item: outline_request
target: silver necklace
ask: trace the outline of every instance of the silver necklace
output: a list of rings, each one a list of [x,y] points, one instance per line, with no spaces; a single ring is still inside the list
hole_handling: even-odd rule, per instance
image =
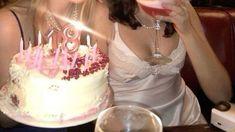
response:
[[[58,21],[59,20],[57,20],[55,15],[52,14],[54,13],[48,12],[46,16],[46,20],[49,27],[49,31],[53,30],[58,31],[62,31],[63,27]],[[74,7],[71,15],[71,19],[76,21],[77,19],[78,21],[78,8],[76,4],[75,7]]]

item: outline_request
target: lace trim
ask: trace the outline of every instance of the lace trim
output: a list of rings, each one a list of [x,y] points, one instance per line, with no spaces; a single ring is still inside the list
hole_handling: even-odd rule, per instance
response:
[[[184,59],[186,54],[186,51],[183,44],[181,40],[179,40],[179,43],[176,49],[173,50],[169,57],[173,60],[169,63],[165,65],[158,65],[152,66],[148,64],[148,62],[142,60],[131,51],[125,44],[122,40],[119,35],[118,29],[117,28],[115,24],[115,28],[116,32],[115,34],[113,43],[110,45],[109,49],[111,54],[109,56],[112,63],[112,57],[115,58],[113,62],[113,64],[121,69],[124,67],[128,69],[127,73],[132,75],[134,73],[141,78],[146,76],[150,74],[155,74],[153,75],[162,74],[166,74],[179,73],[180,70],[183,66]],[[117,59],[119,62],[118,61],[119,65],[121,62],[121,66],[117,65],[115,65],[116,61]]]
[[[181,68],[182,68],[184,63],[183,64],[186,55],[186,51],[183,44],[181,40],[179,40],[179,42],[178,47],[174,50],[172,52],[169,57],[173,60],[171,62],[166,64],[167,65],[161,65],[160,67],[158,66],[153,68],[155,74],[162,73],[164,74],[179,73]]]

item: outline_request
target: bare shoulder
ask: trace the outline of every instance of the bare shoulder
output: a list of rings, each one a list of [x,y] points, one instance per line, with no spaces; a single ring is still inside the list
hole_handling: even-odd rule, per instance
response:
[[[20,39],[20,33],[18,24],[16,19],[12,13],[7,9],[6,10],[5,8],[0,10],[0,46],[0,62],[2,66],[7,64],[10,59],[14,54],[18,52],[18,47]]]
[[[0,71],[0,76],[1,74],[0,82],[0,86],[2,86],[6,81],[8,77],[8,68],[10,61],[13,56],[13,55],[17,53],[19,48],[18,48],[20,37],[20,33],[18,25],[16,20],[12,13],[7,9],[4,8],[0,10],[0,66],[1,64]]]
[[[7,43],[9,47],[10,45],[8,44],[15,42],[19,39],[20,35],[19,27],[16,19],[12,13],[8,9],[4,8],[0,10],[0,30],[1,28],[0,33],[0,46],[3,47],[1,46],[6,46]],[[12,39],[13,38],[15,39]]]
[[[6,8],[2,8],[1,10],[0,8],[0,21],[1,31],[4,27],[9,26],[14,26],[15,20],[13,19],[15,19],[13,15],[10,10]]]

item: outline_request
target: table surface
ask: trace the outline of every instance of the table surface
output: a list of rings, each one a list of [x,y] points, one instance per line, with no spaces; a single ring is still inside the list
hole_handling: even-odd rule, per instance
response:
[[[69,127],[65,129],[57,129],[52,131],[49,129],[45,128],[41,128],[33,127],[25,125],[19,125],[13,128],[0,128],[0,132],[35,132],[45,132],[43,131],[50,132],[85,132],[94,132],[94,129],[95,123],[93,122],[82,125],[71,127]],[[163,132],[223,132],[223,131],[209,124],[205,124],[201,125],[185,126],[165,127],[163,128]]]
[[[201,125],[186,126],[182,126],[168,127],[164,127],[163,132],[223,132],[223,131],[209,124],[203,124]],[[67,132],[94,132],[94,123],[92,123],[94,122],[78,126],[73,127],[69,127],[67,130]]]

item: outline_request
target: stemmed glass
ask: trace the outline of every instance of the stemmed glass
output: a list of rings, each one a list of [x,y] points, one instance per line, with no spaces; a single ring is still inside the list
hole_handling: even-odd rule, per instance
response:
[[[98,117],[96,123],[95,128],[95,132],[162,132],[162,124],[160,118],[156,115],[154,114],[150,111],[144,108],[138,106],[130,105],[121,105],[117,106],[111,107],[101,112]]]
[[[136,19],[142,24],[142,26],[148,29],[153,29],[156,31],[156,35],[154,38],[154,50],[155,50],[152,56],[146,58],[145,60],[149,62],[152,65],[166,64],[172,61],[171,60],[169,57],[165,56],[161,53],[159,49],[159,45],[161,42],[160,30],[161,28],[160,24],[160,20],[155,17],[157,15],[163,16],[167,16],[170,11],[162,7],[161,4],[163,0],[136,0],[140,8],[138,9],[142,9],[135,14]],[[175,0],[164,0],[164,2],[169,3],[175,3]],[[148,14],[144,14],[143,11],[146,13]]]

